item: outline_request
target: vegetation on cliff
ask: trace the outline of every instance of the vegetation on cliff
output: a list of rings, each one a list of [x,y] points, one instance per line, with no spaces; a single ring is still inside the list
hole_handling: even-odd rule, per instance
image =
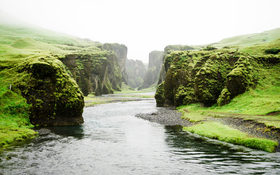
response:
[[[140,89],[147,88],[153,85],[157,84],[159,77],[160,72],[163,61],[164,52],[160,51],[153,51],[149,53],[149,63],[147,71],[144,78],[144,81]]]
[[[199,51],[173,51],[166,55],[163,69],[167,70],[163,80],[159,85],[155,96],[158,106],[180,106],[180,110],[183,114],[183,118],[194,123],[193,127],[186,127],[185,130],[190,131],[205,136],[237,144],[241,144],[250,147],[260,149],[271,152],[275,150],[279,137],[269,137],[273,129],[275,134],[279,133],[280,121],[279,117],[280,107],[280,98],[279,94],[280,90],[279,78],[280,72],[280,56],[278,50],[280,47],[280,39],[268,43],[246,47],[233,48],[227,47],[219,49],[203,49]],[[248,136],[250,141],[247,142],[245,137],[240,138],[234,137],[235,131],[229,132],[233,139],[218,135],[215,133],[211,122],[214,120],[225,129],[224,127],[229,127],[224,123],[232,118],[236,118],[240,121],[247,120],[253,121],[254,125],[264,124],[262,129],[266,136],[261,136],[267,138],[273,141],[268,141],[260,139],[260,142],[250,138],[260,136]]]
[[[143,84],[145,75],[146,73],[146,67],[142,61],[138,60],[134,60],[128,59],[126,62],[125,70],[126,72],[127,79],[126,81],[127,85],[135,89],[136,88],[138,88]]]
[[[102,50],[102,44],[84,39],[80,39],[70,36],[40,29],[14,25],[1,24],[0,27],[0,77],[1,81],[0,86],[1,91],[0,98],[0,129],[0,144],[2,148],[26,139],[34,137],[37,134],[31,129],[34,125],[38,126],[77,125],[83,123],[82,115],[84,104],[84,98],[80,88],[84,91],[96,92],[100,94],[105,93],[112,93],[114,89],[120,89],[122,79],[116,55],[110,51]],[[66,67],[60,60],[66,63],[69,63],[69,67]]]
[[[61,60],[67,67],[70,70],[71,74],[78,84],[82,91],[85,96],[91,93],[97,95],[113,93],[113,90],[120,90],[121,86],[122,78],[121,72],[117,62],[117,58],[114,54],[110,52],[96,49],[98,50],[93,50],[89,52],[85,52],[68,54],[60,58]]]

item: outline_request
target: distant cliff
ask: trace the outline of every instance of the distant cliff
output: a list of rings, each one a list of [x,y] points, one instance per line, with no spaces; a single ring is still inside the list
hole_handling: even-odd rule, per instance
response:
[[[127,79],[127,83],[130,87],[134,88],[138,88],[139,87],[143,84],[144,80],[144,77],[146,73],[146,68],[142,61],[137,60],[133,60],[129,59],[126,62],[126,67]]]
[[[116,43],[106,43],[104,44],[103,44],[102,48],[105,50],[111,51],[115,53],[117,60],[117,62],[120,68],[120,70],[122,77],[122,81],[126,82],[127,75],[125,70],[127,57],[127,47],[125,45]]]
[[[148,69],[144,78],[144,81],[141,87],[141,89],[150,87],[152,85],[158,82],[160,72],[162,65],[164,53],[161,51],[153,51],[149,53],[149,62]]]
[[[65,55],[64,57],[60,58],[65,65],[67,66],[71,73],[71,74],[78,84],[84,95],[88,95],[89,93],[93,93],[96,95],[106,94],[113,93],[113,90],[120,90],[121,86],[122,78],[121,71],[118,63],[118,58],[114,52],[110,52],[106,51],[99,49],[101,50],[92,50],[87,53],[80,52],[82,53],[76,53]]]

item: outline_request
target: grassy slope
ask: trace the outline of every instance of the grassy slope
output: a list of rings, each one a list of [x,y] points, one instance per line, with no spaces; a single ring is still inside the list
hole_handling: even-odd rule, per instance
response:
[[[212,46],[217,47],[233,46],[242,47],[246,47],[258,44],[263,44],[268,43],[275,40],[276,39],[278,39],[280,35],[280,28],[276,28],[278,29],[275,29],[267,31],[260,33],[250,34],[238,36],[233,37],[224,39],[216,43],[211,44]]]
[[[253,120],[260,123],[263,123],[267,126],[272,126],[280,129],[280,64],[275,64],[277,65],[267,67],[265,66],[261,66],[257,68],[257,75],[259,79],[257,87],[253,89],[250,89],[246,92],[234,98],[229,104],[222,106],[213,105],[212,107],[203,107],[199,104],[193,104],[179,107],[178,109],[183,113],[183,118],[188,120],[197,124],[189,128],[186,127],[185,130],[193,132],[203,136],[213,138],[232,143],[244,145],[253,148],[261,149],[270,152],[274,151],[275,143],[277,142],[270,142],[266,140],[250,140],[252,136],[242,134],[242,137],[236,137],[235,132],[241,132],[230,129],[226,129],[226,125],[219,123],[209,123],[209,119],[217,117],[236,117],[248,120]],[[241,51],[247,53],[258,56],[264,55],[264,50],[271,48],[280,48],[280,39],[279,39],[272,42],[248,47],[241,48]],[[276,113],[273,116],[269,115],[271,113]],[[280,37],[280,33],[278,33],[278,37]],[[216,125],[222,126],[218,128]],[[255,146],[256,143],[260,146]],[[244,43],[245,46],[248,43]],[[278,56],[280,56],[279,52]]]
[[[29,121],[28,114],[28,110],[29,106],[24,98],[9,89],[9,85],[4,83],[5,82],[2,77],[1,79],[0,77],[1,84],[0,89],[0,148],[6,148],[8,145],[13,144],[16,142],[21,142],[27,139],[31,139],[32,138],[36,135],[35,131],[31,130],[32,126]]]
[[[9,89],[10,82],[14,79],[22,78],[25,76],[13,71],[14,66],[22,62],[31,58],[42,57],[48,59],[47,56],[54,55],[62,55],[68,53],[79,51],[85,51],[88,49],[98,49],[98,43],[80,39],[70,36],[53,32],[46,30],[21,26],[12,26],[4,24],[0,24],[0,149],[8,147],[8,146],[22,141],[28,139],[32,138],[37,134],[30,128],[34,127],[30,123],[28,117],[28,112],[29,106],[21,95],[14,92]],[[4,68],[11,67],[12,69],[1,69]]]

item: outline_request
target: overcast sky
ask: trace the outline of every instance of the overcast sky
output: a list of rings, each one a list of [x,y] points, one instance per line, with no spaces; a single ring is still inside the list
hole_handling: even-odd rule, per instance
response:
[[[0,0],[0,11],[19,19],[45,28],[69,34],[102,42],[116,42],[124,44],[128,47],[128,58],[133,59],[139,59],[147,62],[149,52],[153,50],[162,50],[166,45],[173,44],[186,44],[190,45],[205,44],[217,41],[227,37],[243,34],[260,32],[271,29],[280,27],[280,0]]]

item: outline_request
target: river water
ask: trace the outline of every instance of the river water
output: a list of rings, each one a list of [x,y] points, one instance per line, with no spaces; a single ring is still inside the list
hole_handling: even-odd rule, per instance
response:
[[[208,139],[202,138],[195,135],[182,132],[180,127],[170,126],[165,126],[134,117],[138,113],[149,113],[157,110],[154,100],[148,99],[146,100],[114,103],[98,105],[94,107],[89,107],[84,109],[84,117],[85,123],[79,127],[58,127],[52,128],[49,134],[42,135],[28,144],[17,147],[0,155],[0,174],[32,174],[67,175],[74,174],[87,175],[96,174],[115,175],[135,174],[140,175],[147,174],[151,175],[170,174],[261,174],[280,174],[280,153],[268,153],[222,143]]]

